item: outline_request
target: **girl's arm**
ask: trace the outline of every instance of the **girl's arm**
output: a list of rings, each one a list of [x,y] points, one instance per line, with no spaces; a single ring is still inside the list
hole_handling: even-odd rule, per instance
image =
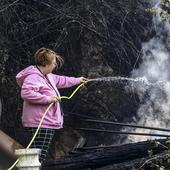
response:
[[[77,78],[73,77],[69,77],[65,76],[53,75],[55,76],[55,80],[57,88],[66,88],[71,87],[80,83],[85,83],[83,82],[87,81],[87,79],[83,77],[79,77]]]

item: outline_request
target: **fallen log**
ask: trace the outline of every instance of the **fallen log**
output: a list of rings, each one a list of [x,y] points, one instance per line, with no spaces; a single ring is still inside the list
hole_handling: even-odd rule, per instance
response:
[[[71,170],[95,169],[106,166],[110,165],[115,166],[119,164],[119,170],[121,169],[120,164],[121,166],[121,163],[127,162],[126,164],[130,163],[131,162],[131,165],[135,165],[135,163],[141,162],[142,158],[147,158],[148,156],[148,150],[152,150],[153,155],[161,153],[166,149],[164,146],[166,141],[165,139],[156,140],[159,142],[164,145],[161,145],[156,146],[154,141],[147,141],[141,142],[122,145],[116,146],[106,147],[95,149],[84,150],[83,148],[76,151],[64,157],[57,160],[51,161],[49,161],[44,164],[43,165],[42,170],[50,170],[55,169],[68,170],[73,169]],[[132,163],[135,159],[137,162]]]
[[[4,170],[5,169],[9,168],[17,158],[17,156],[15,154],[15,150],[25,148],[15,140],[9,136],[1,130],[0,131],[0,169]]]
[[[136,159],[128,161],[121,163],[108,165],[106,166],[101,166],[103,167],[92,169],[95,170],[134,170],[132,169],[137,170],[150,170],[151,168],[150,164],[149,164],[148,160],[153,159],[153,161],[156,156],[158,160],[162,159],[164,156],[164,154],[160,153],[162,154],[157,154],[151,157],[148,156],[148,157]]]
[[[5,153],[12,159],[16,159],[17,157],[15,155],[15,150],[24,148],[24,147],[12,138],[6,134],[1,130],[0,131],[0,151]]]

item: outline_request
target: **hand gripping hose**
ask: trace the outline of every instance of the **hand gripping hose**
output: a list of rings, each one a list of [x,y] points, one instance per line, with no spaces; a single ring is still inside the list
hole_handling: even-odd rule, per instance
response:
[[[39,130],[46,115],[46,114],[51,107],[53,106],[54,102],[50,104],[47,108],[43,114],[42,118],[41,119],[37,129],[30,142],[26,148],[27,149],[30,147],[33,142],[35,138],[38,133]],[[68,100],[72,98],[79,89],[83,86],[84,86],[85,83],[83,83],[79,85],[73,92],[69,97],[65,96],[61,96],[60,99],[68,99]],[[8,170],[12,170],[19,161],[21,158],[18,158],[10,168],[8,168]]]

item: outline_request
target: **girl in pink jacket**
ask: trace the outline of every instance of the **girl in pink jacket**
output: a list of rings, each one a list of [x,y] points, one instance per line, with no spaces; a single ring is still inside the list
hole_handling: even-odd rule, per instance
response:
[[[26,68],[17,74],[16,79],[17,83],[21,88],[21,96],[24,101],[23,106],[22,123],[26,130],[27,131],[31,132],[32,136],[34,134],[46,109],[50,103],[55,102],[55,103],[49,110],[46,115],[44,119],[41,127],[38,134],[33,143],[31,147],[36,148],[40,148],[41,150],[40,159],[40,163],[44,161],[46,157],[50,143],[54,135],[56,129],[59,129],[63,127],[63,115],[62,110],[60,104],[60,94],[58,89],[71,87],[80,83],[83,83],[87,81],[87,79],[83,77],[78,77],[80,78],[61,76],[53,74],[52,73],[53,70],[62,66],[64,61],[58,54],[51,50],[46,48],[41,48],[35,53],[34,58],[36,65],[32,65]]]

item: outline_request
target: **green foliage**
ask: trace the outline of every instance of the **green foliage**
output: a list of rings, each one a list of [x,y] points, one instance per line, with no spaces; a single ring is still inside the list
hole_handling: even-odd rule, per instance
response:
[[[155,140],[154,142],[154,146],[157,147],[162,147],[166,149],[163,153],[162,155],[157,155],[155,156],[152,150],[148,150],[148,153],[149,159],[145,160],[145,162],[140,165],[141,166],[135,168],[134,166],[132,169],[133,170],[144,170],[146,166],[148,169],[148,167],[155,170],[161,170],[170,169],[170,139],[167,139],[165,143],[165,144],[160,143],[160,142]]]
[[[147,8],[146,11],[148,12],[155,13],[156,15],[157,11],[154,7],[149,7],[151,8]]]
[[[150,13],[156,14],[160,16],[162,22],[165,22],[170,23],[170,13],[169,15],[170,7],[170,0],[162,0],[160,4],[161,8],[161,10],[159,10],[154,7],[147,8],[146,11]]]

